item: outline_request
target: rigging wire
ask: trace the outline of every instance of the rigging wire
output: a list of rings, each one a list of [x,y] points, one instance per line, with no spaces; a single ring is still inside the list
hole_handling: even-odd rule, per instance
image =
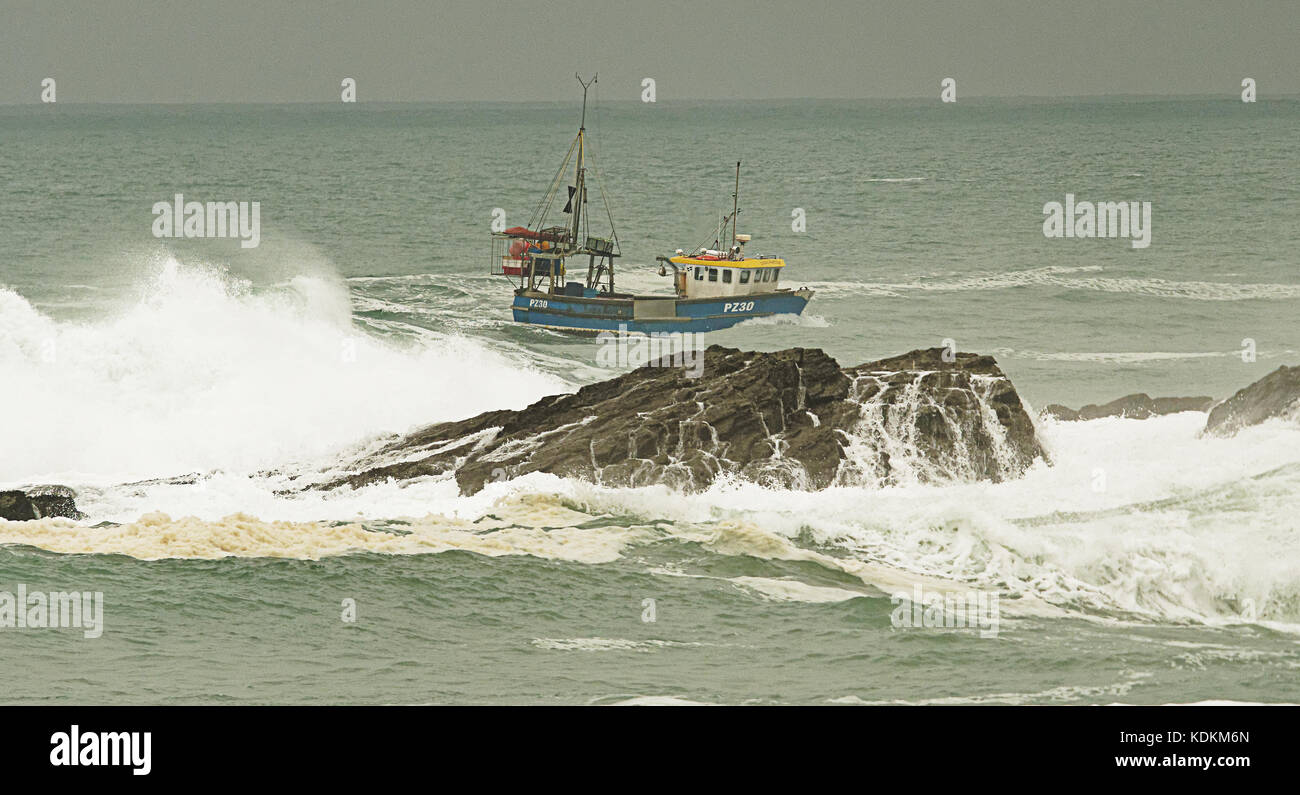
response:
[[[691,251],[692,254],[698,253],[706,249],[709,242],[709,237],[713,237],[715,246],[721,246],[721,233],[723,228],[729,220],[730,214],[724,214],[721,221],[711,229],[712,230],[706,238]]]
[[[565,173],[572,158],[578,140],[576,136],[569,150],[551,182],[550,187],[533,213],[529,221],[529,228],[536,232],[541,232],[540,224],[544,221],[560,185],[563,181]]]
[[[612,240],[614,244],[614,249],[616,253],[621,253],[617,234],[610,204],[607,196],[604,190],[604,181],[600,174],[599,169],[594,156],[592,162],[592,169],[596,177],[596,182],[607,216],[610,226]]]
[[[601,149],[601,143],[595,143],[592,148],[592,170],[595,175],[597,184],[610,226],[611,238],[614,244],[615,253],[621,253],[617,233],[609,200],[604,188],[604,180],[599,167],[597,155]],[[595,85],[594,126],[596,134],[595,139],[600,140],[600,110],[601,106],[598,81]]]
[[[580,136],[575,136],[569,149],[551,181],[549,188],[530,217],[528,228],[535,232],[541,232],[546,217],[549,213],[560,188],[565,182],[567,171],[579,144]],[[600,145],[594,143],[593,138],[598,136],[582,136],[585,157],[590,160],[590,165],[584,164],[584,171],[590,170],[595,179],[610,227],[610,235],[616,254],[621,251],[608,194],[605,190],[596,155]],[[579,239],[584,231],[590,237],[590,216],[586,198],[586,186],[584,178],[582,190],[574,192],[571,208],[579,223]],[[594,105],[594,129],[599,130],[599,92],[598,83],[593,83],[596,89],[596,101]],[[578,239],[569,241],[570,248],[581,248],[586,242]],[[578,186],[577,166],[574,162],[574,187]]]

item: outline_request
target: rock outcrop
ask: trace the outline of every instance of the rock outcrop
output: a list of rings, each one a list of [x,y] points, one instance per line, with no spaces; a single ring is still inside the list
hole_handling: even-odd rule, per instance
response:
[[[547,397],[520,411],[491,411],[462,421],[437,424],[397,439],[347,465],[345,476],[334,477],[311,488],[359,487],[384,480],[453,475],[463,493],[475,493],[488,483],[539,471],[618,487],[663,484],[685,490],[702,489],[723,475],[784,488],[819,489],[834,485],[963,479],[1001,480],[1020,476],[1036,458],[1045,457],[1031,420],[1013,386],[991,357],[962,353],[945,362],[945,348],[923,350],[846,369],[819,349],[794,349],[758,354],[713,345],[705,351],[702,376],[694,378],[663,360],[568,394]]]
[[[1102,405],[1090,404],[1076,410],[1057,404],[1049,404],[1043,411],[1044,415],[1067,421],[1089,420],[1107,417],[1117,417],[1140,419],[1188,411],[1208,411],[1214,404],[1214,399],[1209,396],[1152,398],[1144,392],[1125,396]]]
[[[37,486],[22,490],[0,491],[0,519],[12,521],[23,521],[51,517],[84,518],[84,514],[77,510],[75,502],[75,491],[64,486]]]
[[[1300,366],[1282,366],[1265,377],[1246,387],[1216,406],[1210,411],[1204,433],[1219,436],[1229,436],[1248,426],[1255,425],[1274,417],[1293,420],[1300,419]]]

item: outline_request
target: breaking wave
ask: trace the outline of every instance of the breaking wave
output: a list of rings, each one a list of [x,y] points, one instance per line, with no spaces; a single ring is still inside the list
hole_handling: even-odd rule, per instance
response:
[[[1300,631],[1300,576],[1292,562],[1300,557],[1300,428],[1274,422],[1226,439],[1198,437],[1205,414],[1191,412],[1141,421],[1113,418],[1071,423],[1047,423],[1039,430],[1056,463],[1034,466],[1023,479],[1005,482],[905,483],[880,488],[840,486],[811,494],[724,480],[701,494],[679,494],[661,486],[619,490],[535,473],[464,498],[449,481],[382,484],[334,495],[275,493],[274,484],[246,478],[242,489],[160,485],[86,493],[86,508],[117,515],[123,524],[93,528],[62,519],[0,524],[0,544],[20,544],[63,553],[122,554],[143,558],[240,556],[310,558],[353,553],[430,554],[460,549],[486,555],[521,555],[583,563],[637,560],[642,547],[683,550],[679,563],[653,563],[650,573],[681,577],[702,551],[710,555],[801,562],[861,581],[860,589],[797,578],[733,577],[727,582],[767,601],[821,602],[909,591],[917,583],[936,590],[996,590],[1005,615],[1078,616],[1106,622],[1159,621],[1263,625],[1287,632]]]
[[[897,474],[886,482],[863,476],[812,494],[722,479],[700,494],[680,494],[665,487],[609,488],[537,473],[462,497],[450,478],[429,478],[328,492],[300,491],[285,466],[294,461],[329,462],[342,449],[439,419],[460,419],[491,407],[518,407],[573,385],[536,369],[527,354],[429,330],[398,342],[370,333],[353,315],[347,291],[329,280],[300,278],[259,291],[218,271],[185,269],[169,261],[140,300],[111,317],[83,324],[54,321],[13,291],[0,289],[0,370],[15,387],[0,391],[0,480],[65,482],[79,489],[78,503],[100,526],[59,519],[0,524],[0,543],[70,554],[115,554],[144,559],[237,557],[313,559],[359,553],[415,555],[461,550],[489,556],[518,555],[583,564],[638,561],[636,549],[657,545],[651,574],[690,572],[699,554],[800,562],[835,574],[831,581],[729,575],[726,585],[766,601],[820,603],[906,591],[914,585],[998,591],[1007,614],[1084,616],[1092,620],[1257,623],[1290,632],[1300,621],[1300,428],[1274,421],[1226,439],[1198,437],[1205,415],[1191,412],[1142,421],[1113,418],[1071,423],[1044,422],[1037,430],[1054,463],[1034,465],[1022,478],[996,483],[908,466],[906,438],[864,399],[862,422],[878,422],[898,449],[860,449],[860,464],[887,453]],[[1039,269],[1042,278],[1080,278],[1079,269]],[[540,639],[556,650],[580,642]],[[1087,354],[1124,362],[1121,354]]]
[[[541,396],[570,388],[563,381],[480,341],[453,334],[429,334],[402,342],[379,337],[353,322],[348,292],[342,284],[317,277],[298,277],[276,288],[260,290],[217,269],[187,268],[169,258],[138,301],[115,315],[90,323],[59,322],[40,312],[18,293],[0,287],[0,368],[8,385],[0,393],[0,481],[36,478],[124,481],[222,467],[240,472],[321,455],[369,436],[406,430],[414,425],[468,416],[493,407],[519,408]]]

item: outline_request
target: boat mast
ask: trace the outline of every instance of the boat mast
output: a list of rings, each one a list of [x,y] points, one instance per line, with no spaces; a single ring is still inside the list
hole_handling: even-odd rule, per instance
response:
[[[736,223],[738,212],[738,198],[740,170],[741,162],[737,161],[736,172],[735,190],[733,194],[732,234],[732,239],[731,250],[735,249],[737,232]]]
[[[591,85],[597,82],[598,74],[589,81],[583,81],[579,74],[575,73],[575,77],[583,88],[582,118],[578,135],[577,157],[575,171],[575,185],[574,202],[572,203],[573,217],[571,241],[570,246],[575,249],[579,247],[579,237],[581,214],[585,204],[584,181],[585,116],[588,90]]]

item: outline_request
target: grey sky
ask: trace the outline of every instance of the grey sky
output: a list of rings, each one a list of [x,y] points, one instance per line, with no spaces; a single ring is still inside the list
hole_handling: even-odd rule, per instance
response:
[[[941,77],[956,77],[960,96],[1127,94],[1238,94],[1242,77],[1256,78],[1261,96],[1300,93],[1300,2],[1239,0],[1230,4],[1136,0],[1085,2],[986,0],[936,2],[675,0],[510,2],[438,0],[352,3],[231,0],[196,3],[129,2],[124,0],[73,3],[0,0],[0,104],[37,102],[43,77],[57,78],[59,102],[337,102],[343,76],[357,78],[359,101],[572,99],[574,71],[599,72],[602,100],[638,99],[643,77],[656,78],[658,98],[885,97],[937,96]]]

